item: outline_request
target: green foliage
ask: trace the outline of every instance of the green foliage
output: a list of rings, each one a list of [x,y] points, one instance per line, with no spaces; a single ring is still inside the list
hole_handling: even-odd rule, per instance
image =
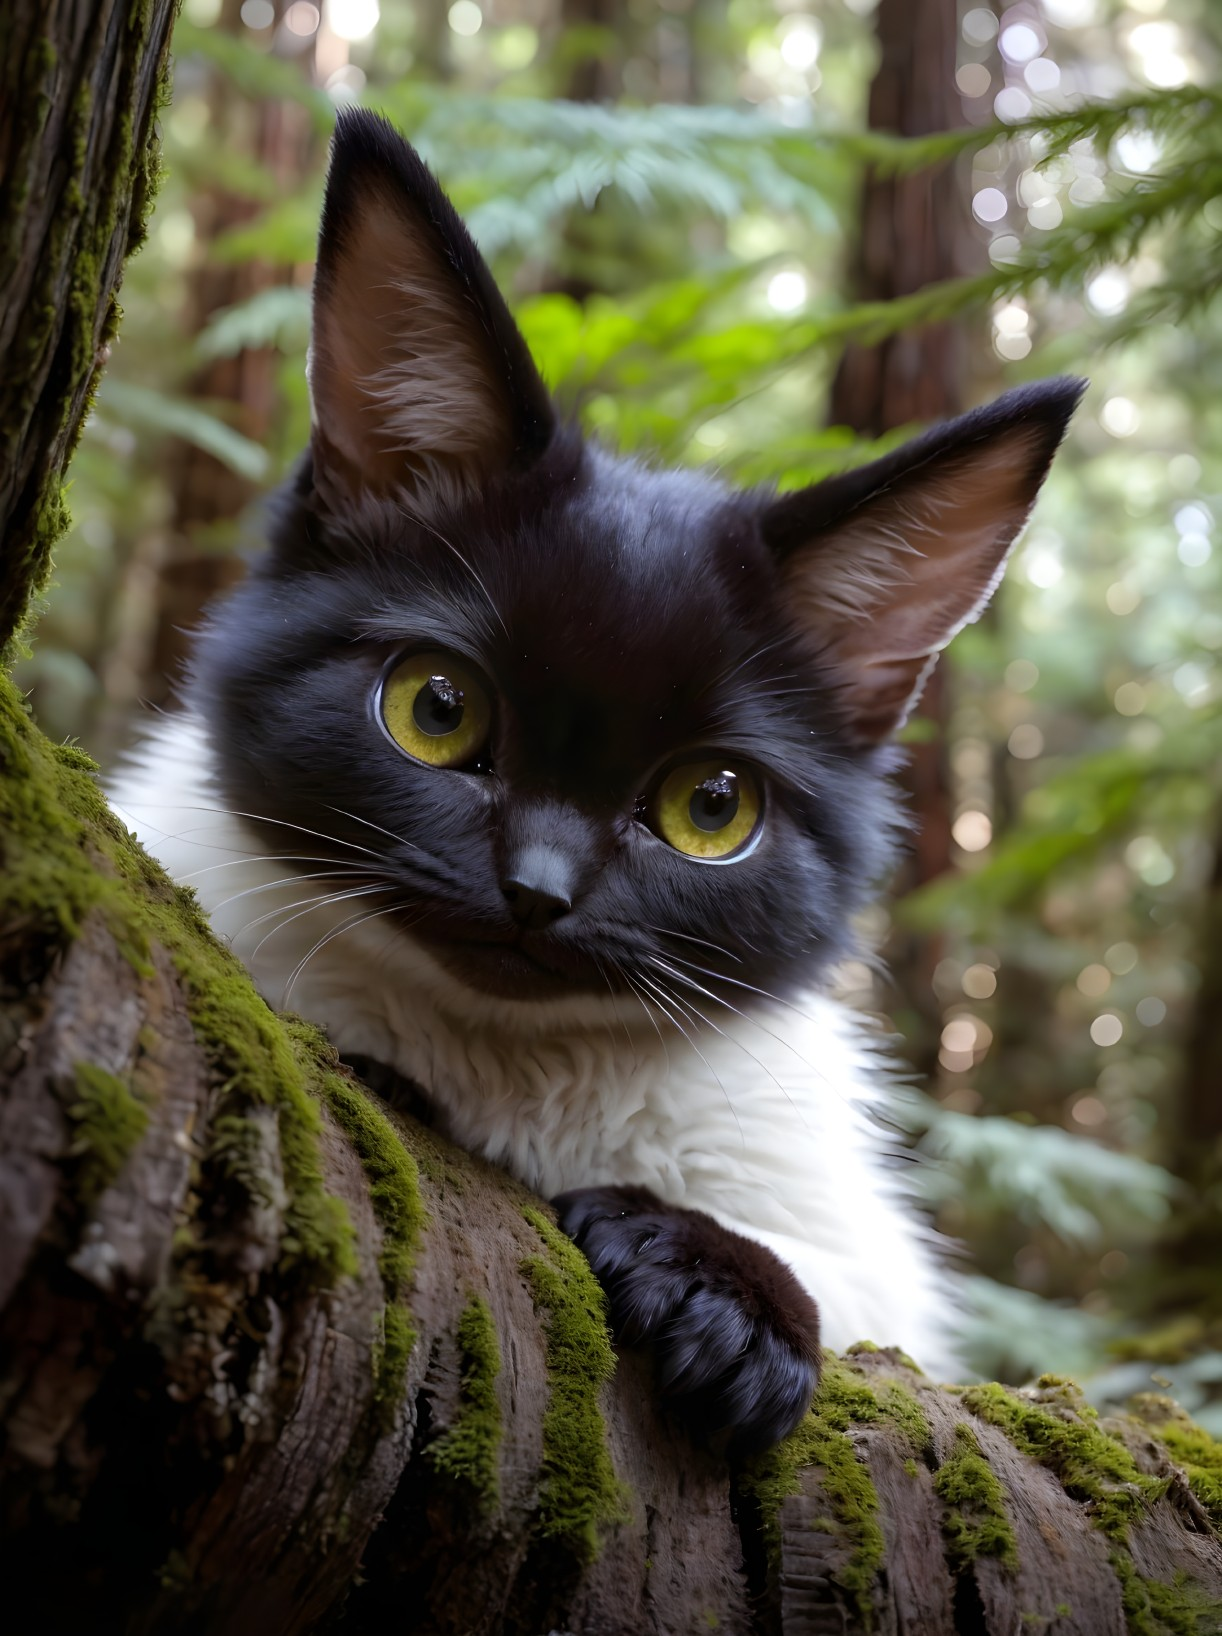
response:
[[[310,305],[309,290],[299,286],[265,288],[242,303],[216,312],[200,332],[195,344],[196,355],[202,360],[236,356],[244,350],[275,346],[286,351],[303,351],[308,340]]]
[[[166,436],[182,438],[211,454],[234,471],[254,481],[262,479],[268,473],[269,461],[265,450],[239,433],[197,402],[172,396],[154,389],[115,379],[109,382],[106,390],[103,414],[155,438]]]
[[[986,1192],[995,1206],[1032,1223],[1043,1222],[1068,1245],[1082,1247],[1097,1244],[1136,1219],[1164,1223],[1180,1186],[1166,1170],[1133,1154],[1115,1152],[1054,1127],[1032,1127],[1003,1117],[971,1117],[940,1107],[926,1098],[913,1097],[904,1103],[913,1128],[924,1131],[921,1148],[939,1163],[921,1167],[916,1180],[923,1199],[936,1207],[967,1189]]]

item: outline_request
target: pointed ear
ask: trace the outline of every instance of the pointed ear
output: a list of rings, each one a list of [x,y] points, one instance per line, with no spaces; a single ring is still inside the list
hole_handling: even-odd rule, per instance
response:
[[[1057,379],[1008,392],[991,405],[944,424],[871,464],[774,501],[763,514],[763,533],[781,566],[794,616],[838,679],[850,732],[860,743],[877,743],[903,724],[940,650],[963,625],[978,617],[996,586],[1086,382]]]
[[[339,116],[332,147],[316,270],[310,362],[314,480],[324,496],[350,498],[366,490],[452,497],[470,490],[483,476],[527,465],[545,448],[555,426],[550,399],[515,323],[471,237],[424,162],[385,120],[365,110],[346,109]]]

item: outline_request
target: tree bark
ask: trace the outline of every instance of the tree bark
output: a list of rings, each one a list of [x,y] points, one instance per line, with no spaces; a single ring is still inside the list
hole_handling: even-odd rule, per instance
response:
[[[1141,1420],[1096,1423],[1071,1386],[1048,1380],[1029,1393],[935,1387],[896,1353],[866,1349],[832,1362],[812,1414],[787,1445],[740,1471],[691,1446],[655,1407],[645,1358],[613,1355],[590,1269],[539,1204],[505,1176],[439,1141],[360,1084],[308,1025],[272,1015],[198,913],[108,812],[83,753],[46,742],[9,683],[0,682],[0,1554],[6,1632],[208,1636],[566,1631],[601,1636],[699,1632],[1012,1632],[1026,1625],[1082,1634],[1215,1630],[1222,1597],[1222,1450],[1159,1402]],[[71,350],[10,446],[28,487],[15,549],[0,559],[0,591],[15,623],[44,564],[21,521],[51,508],[97,358],[92,345]],[[33,233],[72,233],[84,210],[80,168],[103,140],[93,129],[153,108],[169,2],[132,8],[106,98],[92,98],[89,131],[45,162],[59,210],[30,194],[22,219]],[[118,261],[74,262],[77,298],[57,329],[94,338],[107,320]],[[145,152],[115,192],[114,242],[126,243]],[[69,58],[53,31],[78,13],[52,5],[42,16],[56,64]],[[36,314],[8,309],[4,332],[21,334]],[[27,275],[12,299],[43,300],[40,280]],[[32,0],[9,14],[30,41]]]
[[[48,574],[52,547],[66,524],[61,482],[118,319],[116,299],[124,258],[140,244],[158,165],[153,120],[162,86],[174,5],[168,0],[9,0],[0,22],[0,285],[5,297],[0,319],[0,537],[7,562],[0,584],[0,654],[6,650]]]
[[[896,299],[965,271],[965,223],[962,197],[949,164],[900,175],[866,172],[861,191],[860,228],[850,281],[855,299],[870,301]],[[966,365],[964,338],[956,323],[942,322],[897,334],[872,347],[847,347],[833,380],[830,420],[875,438],[899,428],[952,416],[965,409]],[[880,0],[875,23],[880,62],[869,94],[869,128],[906,137],[927,136],[962,124],[961,105],[954,81],[958,26],[956,0]],[[917,826],[898,884],[899,892],[917,889],[952,867],[952,800],[948,753],[952,703],[943,667],[929,677],[916,720],[933,726],[930,736],[911,745],[903,781]],[[940,938],[895,934],[887,958],[893,979],[924,1024],[925,1042],[909,1040],[909,1051],[923,1075],[935,1074],[941,1014],[931,977],[941,955]]]

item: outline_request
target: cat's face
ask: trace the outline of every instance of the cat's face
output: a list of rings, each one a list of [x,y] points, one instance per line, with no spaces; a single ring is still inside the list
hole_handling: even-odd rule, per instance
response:
[[[556,423],[545,391],[492,281],[446,201],[406,145],[368,115],[348,115],[337,137],[320,251],[311,370],[316,422],[311,454],[277,507],[270,554],[208,628],[197,665],[197,695],[213,726],[226,802],[262,822],[269,848],[313,872],[333,856],[356,892],[353,918],[377,914],[389,940],[416,939],[468,990],[532,1003],[576,994],[631,993],[671,1018],[807,983],[846,948],[848,917],[885,865],[898,815],[885,782],[887,735],[904,715],[936,650],[982,603],[1023,520],[1078,393],[1075,383],[1050,383],[947,427],[866,470],[783,499],[733,492],[700,473],[656,473],[590,448]]]

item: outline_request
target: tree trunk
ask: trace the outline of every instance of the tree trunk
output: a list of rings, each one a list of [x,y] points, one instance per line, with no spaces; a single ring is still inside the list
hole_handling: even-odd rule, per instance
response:
[[[867,1349],[832,1362],[812,1415],[786,1445],[742,1471],[691,1447],[654,1407],[646,1359],[614,1359],[590,1269],[539,1204],[505,1176],[438,1141],[364,1089],[311,1027],[271,1013],[198,914],[107,811],[82,752],[48,744],[4,681],[0,703],[0,1545],[6,1632],[206,1636],[567,1631],[615,1636],[652,1632],[1010,1632],[1028,1626],[1089,1635],[1216,1629],[1222,1597],[1222,1451],[1161,1403],[1146,1405],[1161,1442],[1141,1422],[1096,1423],[1071,1387],[938,1389],[898,1354]],[[111,186],[110,243],[125,244],[148,170],[149,125],[171,6],[149,0],[113,34],[109,9],[84,25],[70,6],[44,10],[42,63],[108,62],[86,124],[40,161],[48,187],[26,195],[22,220],[40,242],[83,241],[84,173],[113,125],[141,149]],[[25,485],[0,567],[0,592],[15,624],[45,563],[45,547],[29,550],[28,518],[51,515],[106,323],[120,260],[72,260],[64,280],[17,279],[4,333],[29,334],[50,288],[69,302],[52,327],[91,343],[61,348],[10,448]],[[13,26],[24,47],[2,70],[18,73],[37,33],[34,0],[22,0]],[[107,58],[90,28],[122,49]]]
[[[60,485],[119,315],[115,297],[125,256],[139,245],[159,163],[151,125],[160,93],[174,5],[165,0],[8,0],[0,21],[0,291],[0,531],[6,562],[0,581],[0,655],[8,650],[49,570],[52,547],[66,524]]]
[[[874,301],[899,298],[965,271],[965,209],[950,165],[895,176],[868,171],[861,192],[860,231],[850,282],[855,299]],[[872,347],[847,347],[833,382],[830,419],[873,438],[905,426],[955,415],[965,408],[966,364],[963,336],[955,323],[944,322],[897,334]],[[958,25],[956,0],[880,0],[875,27],[881,60],[869,94],[870,129],[915,138],[950,129],[963,121],[954,80]],[[945,671],[939,666],[926,685],[917,720],[933,727],[928,737],[912,745],[903,779],[917,830],[897,887],[902,893],[928,883],[952,866],[952,797],[948,759],[951,704]],[[939,938],[899,933],[893,939],[887,957],[894,981],[924,1024],[925,1044],[910,1038],[909,1052],[924,1075],[935,1073],[941,1014],[931,977],[941,955]]]

